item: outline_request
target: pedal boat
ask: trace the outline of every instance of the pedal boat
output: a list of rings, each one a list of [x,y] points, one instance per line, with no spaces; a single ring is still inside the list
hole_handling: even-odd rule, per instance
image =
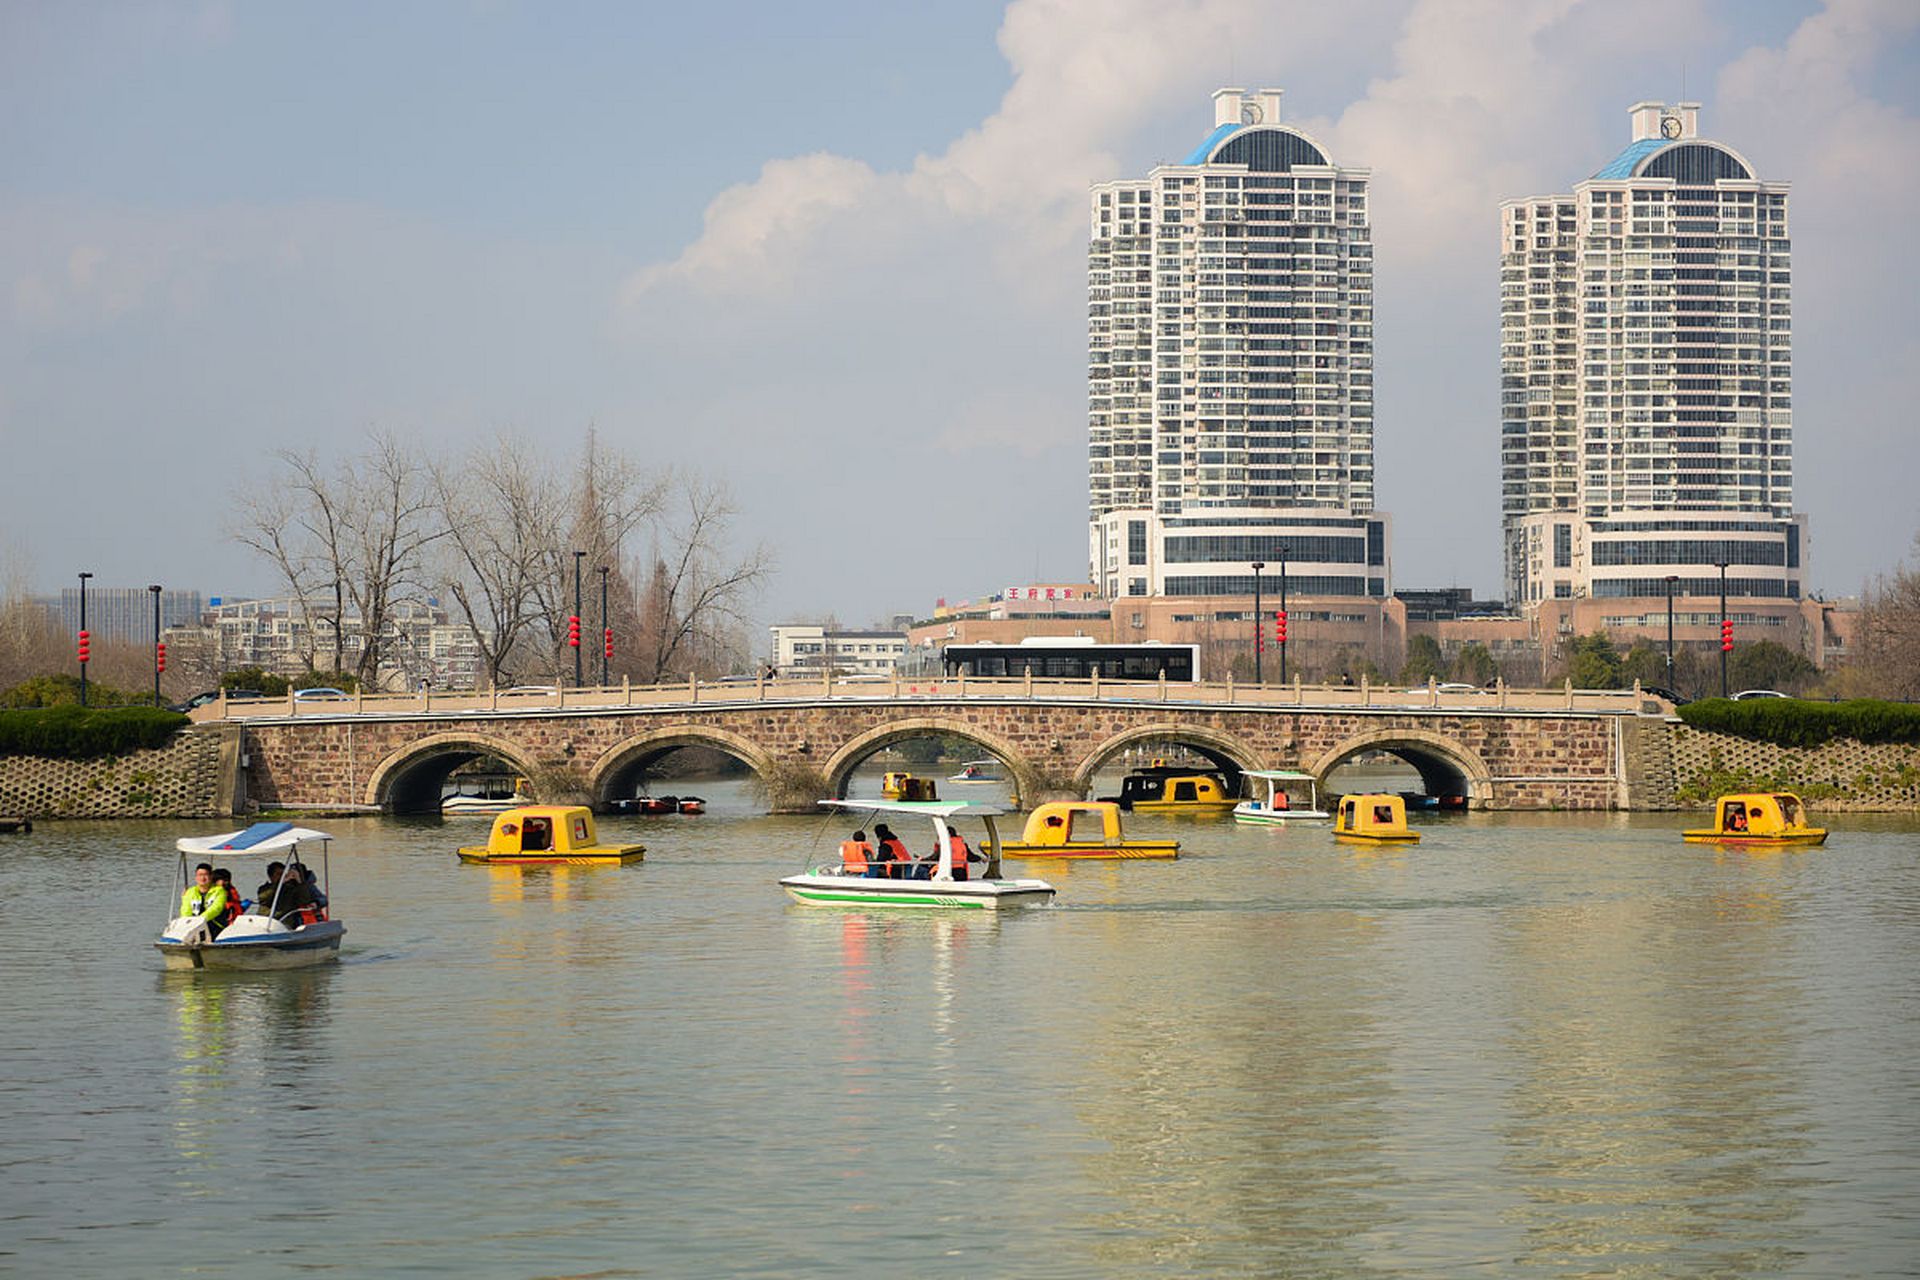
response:
[[[1126,774],[1119,795],[1101,798],[1132,812],[1213,816],[1229,814],[1239,802],[1229,793],[1221,774],[1171,767],[1156,766]]]
[[[926,880],[879,878],[848,870],[843,864],[821,865],[778,881],[795,901],[801,904],[874,908],[997,910],[1047,904],[1056,892],[1045,880],[1001,877],[1002,848],[993,819],[1008,812],[1003,806],[986,803],[832,799],[820,801],[822,807],[874,815],[881,820],[919,817],[929,821],[940,856]],[[980,878],[954,880],[949,835],[961,818],[981,821],[985,838],[974,843],[985,851],[986,863]]]
[[[304,967],[336,960],[345,926],[325,909],[303,911],[301,917],[284,921],[273,916],[274,903],[255,903],[215,936],[192,917],[175,917],[155,944],[167,969],[267,970]],[[329,894],[328,846],[331,836],[284,822],[268,822],[213,837],[186,837],[178,840],[180,883],[174,902],[190,882],[189,859],[285,854],[288,863],[305,863],[302,851],[320,845],[322,894]]]
[[[929,801],[937,799],[935,779],[917,777],[910,772],[896,771],[883,774],[881,793],[883,798],[889,800]]]
[[[461,862],[494,865],[617,865],[643,860],[645,845],[600,846],[592,811],[582,806],[527,806],[503,812],[493,822],[486,847],[460,847],[457,852]]]
[[[1287,770],[1256,770],[1244,772],[1243,776],[1264,784],[1265,796],[1242,800],[1232,810],[1236,821],[1254,824],[1281,825],[1291,821],[1328,819],[1333,815],[1319,807],[1316,778],[1313,774]],[[1304,787],[1306,804],[1295,804],[1294,793]]]
[[[1334,835],[1337,839],[1365,843],[1417,843],[1421,836],[1407,828],[1404,799],[1397,794],[1351,794],[1341,798],[1335,817]]]
[[[1790,793],[1725,794],[1716,801],[1714,825],[1710,828],[1685,830],[1682,834],[1685,841],[1761,847],[1812,846],[1823,844],[1828,834],[1826,829],[1806,825],[1807,810],[1800,798]]]
[[[1179,845],[1175,840],[1130,840],[1123,835],[1118,804],[1107,801],[1083,801],[1079,802],[1052,802],[1040,805],[1029,815],[1021,840],[1002,845],[1004,856],[1020,859],[1059,858],[1090,859],[1169,859],[1177,857]]]
[[[1004,782],[1004,778],[995,774],[994,769],[1000,763],[992,758],[972,761],[964,762],[959,772],[949,777],[947,782],[959,784],[987,784]]]

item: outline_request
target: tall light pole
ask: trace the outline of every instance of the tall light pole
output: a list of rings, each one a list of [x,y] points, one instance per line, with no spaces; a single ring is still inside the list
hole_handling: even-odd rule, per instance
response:
[[[1262,625],[1261,572],[1265,567],[1265,562],[1255,561],[1252,565],[1254,576],[1254,611],[1253,628],[1254,632],[1255,684],[1262,684],[1262,650],[1263,646]]]
[[[569,640],[573,649],[575,688],[582,686],[582,656],[580,650],[580,631],[582,604],[582,563],[587,553],[583,550],[573,550],[575,589],[574,611],[570,619]]]
[[[87,625],[87,582],[94,574],[79,571],[79,623],[78,638],[79,688],[79,703],[83,708],[88,702],[87,666],[90,658],[90,635]]]
[[[154,706],[161,707],[161,697],[160,686],[164,660],[164,651],[161,646],[161,597],[162,587],[158,584],[150,584],[147,588],[152,597],[153,613]]]
[[[1727,606],[1726,571],[1728,566],[1724,561],[1718,564],[1719,573],[1720,613],[1722,628],[1722,640],[1720,656],[1720,695],[1724,700],[1728,695],[1728,653],[1731,647],[1729,621]]]
[[[1666,656],[1666,684],[1670,692],[1676,690],[1675,675],[1674,588],[1679,576],[1670,574],[1666,576],[1667,633]]]
[[[602,565],[598,569],[601,579],[600,604],[600,616],[602,636],[601,676],[600,685],[606,687],[609,681],[608,666],[611,654],[612,642],[612,630],[610,626],[608,610],[608,589],[609,567]]]
[[[1287,581],[1287,548],[1283,545],[1279,551],[1279,590],[1280,598],[1277,634],[1280,658],[1280,681],[1284,687],[1288,680],[1287,651],[1288,637],[1287,598],[1288,594]]]

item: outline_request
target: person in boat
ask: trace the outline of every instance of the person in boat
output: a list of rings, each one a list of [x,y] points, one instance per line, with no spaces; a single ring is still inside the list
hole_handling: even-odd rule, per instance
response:
[[[840,848],[843,873],[873,877],[881,874],[879,865],[874,859],[874,850],[868,842],[865,830],[856,830],[849,839],[842,842]]]
[[[222,867],[218,867],[213,869],[213,879],[225,889],[227,896],[227,903],[224,924],[230,924],[244,912],[246,904],[242,896],[232,881],[230,869]]]
[[[1727,815],[1727,829],[1734,832],[1744,832],[1748,830],[1748,819],[1744,804],[1734,804],[1729,807]]]
[[[534,816],[526,818],[523,824],[522,839],[522,851],[533,852],[549,850],[552,846],[552,833],[550,821],[543,817]]]
[[[328,906],[328,897],[319,885],[318,878],[313,869],[307,864],[293,864],[301,874],[302,880],[312,904],[323,914]]]
[[[949,828],[948,843],[951,853],[951,877],[955,880],[966,880],[968,876],[968,860],[973,856],[964,838],[957,830]],[[924,880],[933,878],[937,873],[940,860],[940,851],[937,846],[927,859],[913,868],[913,878]]]
[[[269,882],[261,886],[255,905],[258,912],[298,925],[302,910],[311,909],[314,904],[306,888],[304,876],[299,865],[289,868],[277,862],[269,865]]]
[[[204,862],[195,867],[194,882],[185,889],[182,896],[179,914],[184,917],[192,917],[196,924],[205,926],[210,937],[216,937],[225,926],[228,901],[226,891],[214,877],[212,865]]]
[[[883,869],[882,873],[885,878],[908,878],[912,856],[904,844],[891,830],[887,824],[882,823],[875,826],[874,835],[878,842],[876,856]]]
[[[1271,808],[1276,811],[1284,811],[1290,809],[1290,798],[1284,787],[1276,787],[1273,792]]]

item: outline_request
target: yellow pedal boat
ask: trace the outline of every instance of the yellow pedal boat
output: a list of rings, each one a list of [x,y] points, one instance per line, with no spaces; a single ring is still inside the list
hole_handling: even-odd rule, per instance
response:
[[[1404,798],[1398,795],[1381,793],[1343,796],[1335,815],[1334,833],[1337,839],[1378,843],[1414,843],[1420,840],[1420,834],[1407,829]]]
[[[1229,793],[1223,778],[1215,772],[1157,765],[1129,773],[1124,777],[1120,795],[1102,798],[1132,812],[1211,816],[1229,814],[1238,803],[1237,797]]]
[[[1721,796],[1716,803],[1714,823],[1711,828],[1685,830],[1682,834],[1686,841],[1756,846],[1818,845],[1824,843],[1828,830],[1806,824],[1807,809],[1798,796],[1788,793],[1752,793]]]
[[[457,853],[462,862],[498,865],[571,865],[620,864],[643,860],[644,845],[599,846],[593,814],[588,808],[575,806],[527,806],[504,811],[494,819],[486,847],[461,847]]]
[[[1168,859],[1177,857],[1178,842],[1173,840],[1134,840],[1122,835],[1119,806],[1109,801],[1051,802],[1038,806],[1028,818],[1020,841],[1003,843],[1002,854],[1013,858]]]

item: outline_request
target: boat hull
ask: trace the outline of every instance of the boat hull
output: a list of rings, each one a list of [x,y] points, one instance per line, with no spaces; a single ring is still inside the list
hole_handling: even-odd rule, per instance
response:
[[[1240,822],[1263,825],[1284,825],[1290,822],[1305,821],[1325,821],[1331,819],[1332,813],[1313,809],[1297,809],[1277,810],[1264,807],[1249,808],[1243,804],[1233,809],[1233,817]]]
[[[524,804],[524,799],[513,798],[505,799],[489,799],[452,797],[442,802],[441,811],[444,816],[467,816],[490,815],[501,813]]]
[[[899,881],[814,872],[783,878],[779,883],[796,902],[806,905],[912,909],[997,910],[1046,904],[1054,897],[1055,889],[1042,880]]]
[[[1238,802],[1229,799],[1219,801],[1136,800],[1125,806],[1132,812],[1146,814],[1209,816],[1220,816],[1232,812]]]
[[[601,855],[573,854],[544,855],[540,854],[514,854],[490,855],[486,849],[462,848],[457,851],[461,862],[472,864],[528,866],[581,865],[623,865],[644,860],[644,849],[638,848]]]
[[[1689,830],[1682,833],[1684,841],[1689,842],[1761,847],[1808,847],[1824,844],[1828,833],[1826,829],[1813,829],[1804,832],[1763,836],[1742,835],[1711,830]]]
[[[1086,846],[1082,845],[1058,846],[1030,844],[1006,844],[1002,846],[1002,857],[1027,860],[1054,859],[1132,860],[1139,859],[1175,859],[1178,855],[1178,842],[1168,841]]]
[[[167,969],[174,970],[202,969],[217,970],[270,970],[307,967],[337,960],[345,926],[340,921],[323,921],[293,930],[283,930],[230,938],[233,928],[209,943],[188,943],[165,937],[154,943]]]
[[[1412,832],[1371,834],[1350,832],[1334,832],[1337,840],[1363,844],[1411,844],[1420,842],[1420,834]]]

